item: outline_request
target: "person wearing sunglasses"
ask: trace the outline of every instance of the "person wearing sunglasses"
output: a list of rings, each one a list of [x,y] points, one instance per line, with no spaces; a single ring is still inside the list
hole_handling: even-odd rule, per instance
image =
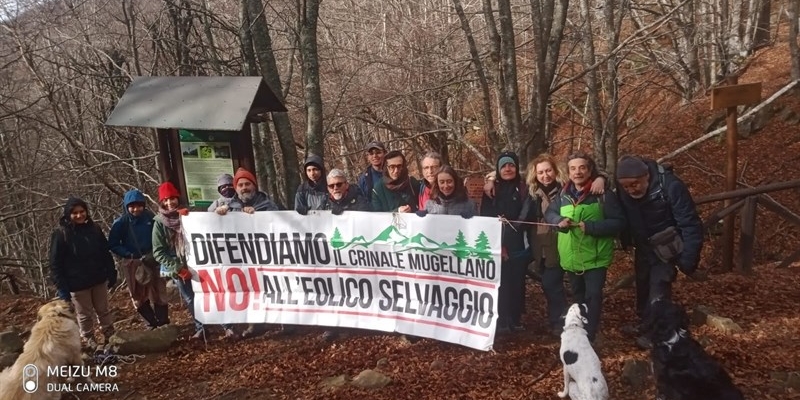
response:
[[[339,169],[332,169],[326,177],[328,196],[321,209],[325,210],[329,210],[336,215],[340,215],[345,211],[371,211],[371,207],[370,203],[357,186],[348,184],[345,173]],[[322,337],[322,341],[333,341],[339,334],[341,329],[332,327],[323,332]]]

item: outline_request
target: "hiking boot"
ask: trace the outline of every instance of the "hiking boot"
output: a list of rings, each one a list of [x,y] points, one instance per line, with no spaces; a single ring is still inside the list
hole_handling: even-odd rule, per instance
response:
[[[509,326],[509,330],[513,332],[520,332],[525,330],[525,329],[524,325],[520,322],[512,322]]]
[[[82,340],[82,344],[85,349],[90,349],[91,351],[95,351],[98,346],[98,344],[95,339],[94,337],[83,337]]]
[[[643,328],[641,324],[636,324],[638,325],[626,325],[620,328],[620,332],[627,335],[634,336],[638,336],[642,335],[643,331]]]
[[[228,329],[224,329],[224,335],[223,339],[228,340],[235,340],[239,338],[239,336],[230,328],[226,328]]]
[[[205,337],[203,328],[202,330],[197,330],[190,338],[191,341],[198,340],[204,340]]]
[[[161,305],[156,304],[153,308],[156,319],[156,327],[166,325],[170,323],[169,317],[168,306],[167,304]]]
[[[324,342],[328,342],[332,341],[338,337],[338,332],[331,330],[325,330],[321,336],[321,338]]]
[[[647,350],[652,349],[653,345],[650,339],[644,336],[640,336],[636,338],[635,342],[637,347],[643,350]]]
[[[146,301],[139,306],[136,310],[145,321],[147,324],[150,330],[158,326],[158,323],[155,312],[149,301]]]

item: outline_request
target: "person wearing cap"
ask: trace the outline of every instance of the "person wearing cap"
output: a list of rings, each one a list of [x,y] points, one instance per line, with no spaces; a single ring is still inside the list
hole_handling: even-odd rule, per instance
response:
[[[155,214],[150,210],[146,208],[146,200],[143,194],[137,189],[131,189],[123,195],[123,214],[114,221],[109,233],[109,243],[112,252],[122,260],[121,265],[123,274],[127,283],[128,291],[135,309],[147,323],[150,328],[155,328],[169,323],[168,312],[168,300],[166,290],[166,281],[159,276],[158,266],[148,265],[143,261],[152,256],[152,233]],[[146,269],[150,273],[137,280],[136,275],[137,270]]]
[[[502,227],[501,260],[501,283],[498,293],[498,318],[496,331],[501,333],[511,331],[525,330],[521,319],[524,305],[525,293],[525,270],[530,258],[525,246],[524,227],[516,223],[504,223]],[[531,208],[525,204],[528,199],[526,186],[518,171],[519,160],[516,153],[509,151],[504,151],[498,155],[496,165],[496,175],[498,179],[495,189],[495,196],[490,197],[484,193],[480,207],[480,216],[497,217],[503,217],[512,221],[530,221],[531,217],[527,211]]]
[[[218,207],[229,204],[231,199],[235,196],[236,192],[233,183],[233,176],[226,173],[219,176],[217,180],[217,185],[218,192],[221,197],[215,200],[208,208],[208,212],[214,212]]]
[[[294,205],[294,209],[301,214],[306,214],[310,210],[321,210],[328,196],[326,183],[324,163],[321,157],[312,153],[307,158],[303,166],[304,181],[299,186],[296,192]]]
[[[595,342],[601,320],[603,293],[608,268],[613,261],[614,241],[624,228],[625,218],[617,197],[612,191],[606,191],[601,195],[592,194],[590,187],[597,170],[593,159],[583,152],[568,156],[567,168],[569,180],[558,195],[552,200],[545,213],[545,222],[558,225],[557,248],[561,267],[568,275],[575,302],[586,304],[588,309],[586,329],[589,342]]]
[[[154,223],[152,233],[153,255],[156,260],[174,281],[194,321],[195,332],[190,338],[194,340],[205,339],[205,326],[195,318],[195,311],[194,304],[195,294],[192,287],[192,274],[187,265],[186,253],[188,245],[185,240],[180,217],[189,213],[188,209],[180,205],[180,194],[176,187],[170,182],[165,182],[160,185],[158,190],[159,206],[158,212],[154,218]],[[234,338],[235,334],[230,326],[222,325],[224,330],[225,338]]]
[[[229,211],[238,212],[244,212],[248,214],[264,211],[279,211],[278,205],[270,199],[267,194],[258,190],[256,177],[249,171],[240,167],[234,175],[234,187],[236,193],[227,206],[221,206],[216,209],[216,213],[220,215],[226,215]],[[241,336],[244,338],[255,336],[262,333],[266,330],[265,324],[248,324],[247,328],[243,331]]]
[[[386,148],[382,142],[376,140],[369,142],[365,148],[366,156],[369,165],[364,172],[359,175],[358,182],[358,186],[365,197],[371,202],[374,185],[382,179],[383,175],[383,166],[386,153]]]
[[[639,319],[644,318],[647,306],[655,299],[671,298],[672,284],[678,275],[674,266],[687,275],[693,274],[697,268],[703,243],[703,228],[693,200],[685,183],[673,173],[671,168],[662,166],[652,160],[630,155],[621,157],[617,165],[616,177],[620,190],[618,195],[628,222],[622,237],[623,247],[634,246],[634,266],[636,290],[636,312]],[[668,252],[673,242],[677,247],[672,254],[666,255],[658,251],[661,243]],[[626,329],[630,333],[643,334],[637,325]],[[640,347],[649,347],[641,335],[637,340]]]
[[[392,212],[409,213],[416,212],[419,207],[419,192],[420,182],[409,174],[406,158],[401,152],[396,150],[387,153],[384,159],[383,178],[377,182],[372,190],[372,196],[371,203],[373,211],[380,212]]]
[[[279,211],[278,205],[270,199],[267,194],[258,190],[256,177],[249,171],[240,167],[235,173],[233,182],[236,193],[227,205],[220,206],[216,208],[215,212],[220,215],[225,215],[229,211],[241,211],[250,214],[257,211]]]

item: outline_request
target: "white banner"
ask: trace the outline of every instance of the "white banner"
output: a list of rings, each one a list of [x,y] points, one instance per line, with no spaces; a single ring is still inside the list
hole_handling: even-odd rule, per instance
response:
[[[237,212],[222,216],[213,213],[195,212],[181,218],[187,241],[188,263],[193,275],[196,318],[203,323],[273,323],[336,326],[397,332],[455,343],[482,350],[490,350],[493,343],[497,312],[497,291],[500,279],[501,222],[494,218],[429,215],[374,213],[350,211],[337,215],[322,211],[312,211],[306,217],[291,210],[246,214]]]

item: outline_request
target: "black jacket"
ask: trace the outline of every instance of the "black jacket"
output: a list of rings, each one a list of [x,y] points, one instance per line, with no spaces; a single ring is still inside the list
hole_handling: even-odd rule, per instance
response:
[[[525,204],[531,200],[527,192],[527,187],[521,177],[518,166],[516,179],[505,181],[500,178],[499,165],[496,170],[495,198],[490,198],[484,194],[480,205],[480,216],[497,217],[502,216],[511,221],[531,221],[533,212],[530,206]],[[525,252],[525,232],[528,226],[521,226],[515,223],[513,227],[505,222],[502,228],[502,245],[508,251],[509,255],[516,255]],[[519,167],[518,157],[515,153],[506,151],[498,155],[497,161],[504,157],[511,157]]]
[[[83,200],[71,196],[64,206],[64,213],[59,222],[59,227],[52,232],[50,244],[50,260],[51,276],[57,288],[62,291],[75,292],[87,289],[107,281],[112,276],[117,275],[107,239],[101,228],[89,218],[89,208]],[[87,222],[78,226],[70,222],[70,215],[72,208],[79,205],[87,210]]]
[[[648,166],[650,178],[647,194],[642,199],[633,199],[623,190],[619,190],[619,197],[628,221],[628,227],[622,239],[623,245],[633,245],[643,249],[649,249],[648,238],[672,225],[679,230],[683,243],[683,250],[677,262],[678,266],[692,271],[698,264],[703,241],[703,231],[702,222],[698,214],[693,200],[686,185],[668,168],[663,169],[663,173],[659,171],[658,165],[654,160],[643,159]]]
[[[328,195],[321,209],[324,210],[331,210],[333,214],[340,214],[344,211],[372,211],[371,204],[369,200],[362,194],[359,187],[351,184],[347,192],[343,198],[339,200],[334,199]]]

